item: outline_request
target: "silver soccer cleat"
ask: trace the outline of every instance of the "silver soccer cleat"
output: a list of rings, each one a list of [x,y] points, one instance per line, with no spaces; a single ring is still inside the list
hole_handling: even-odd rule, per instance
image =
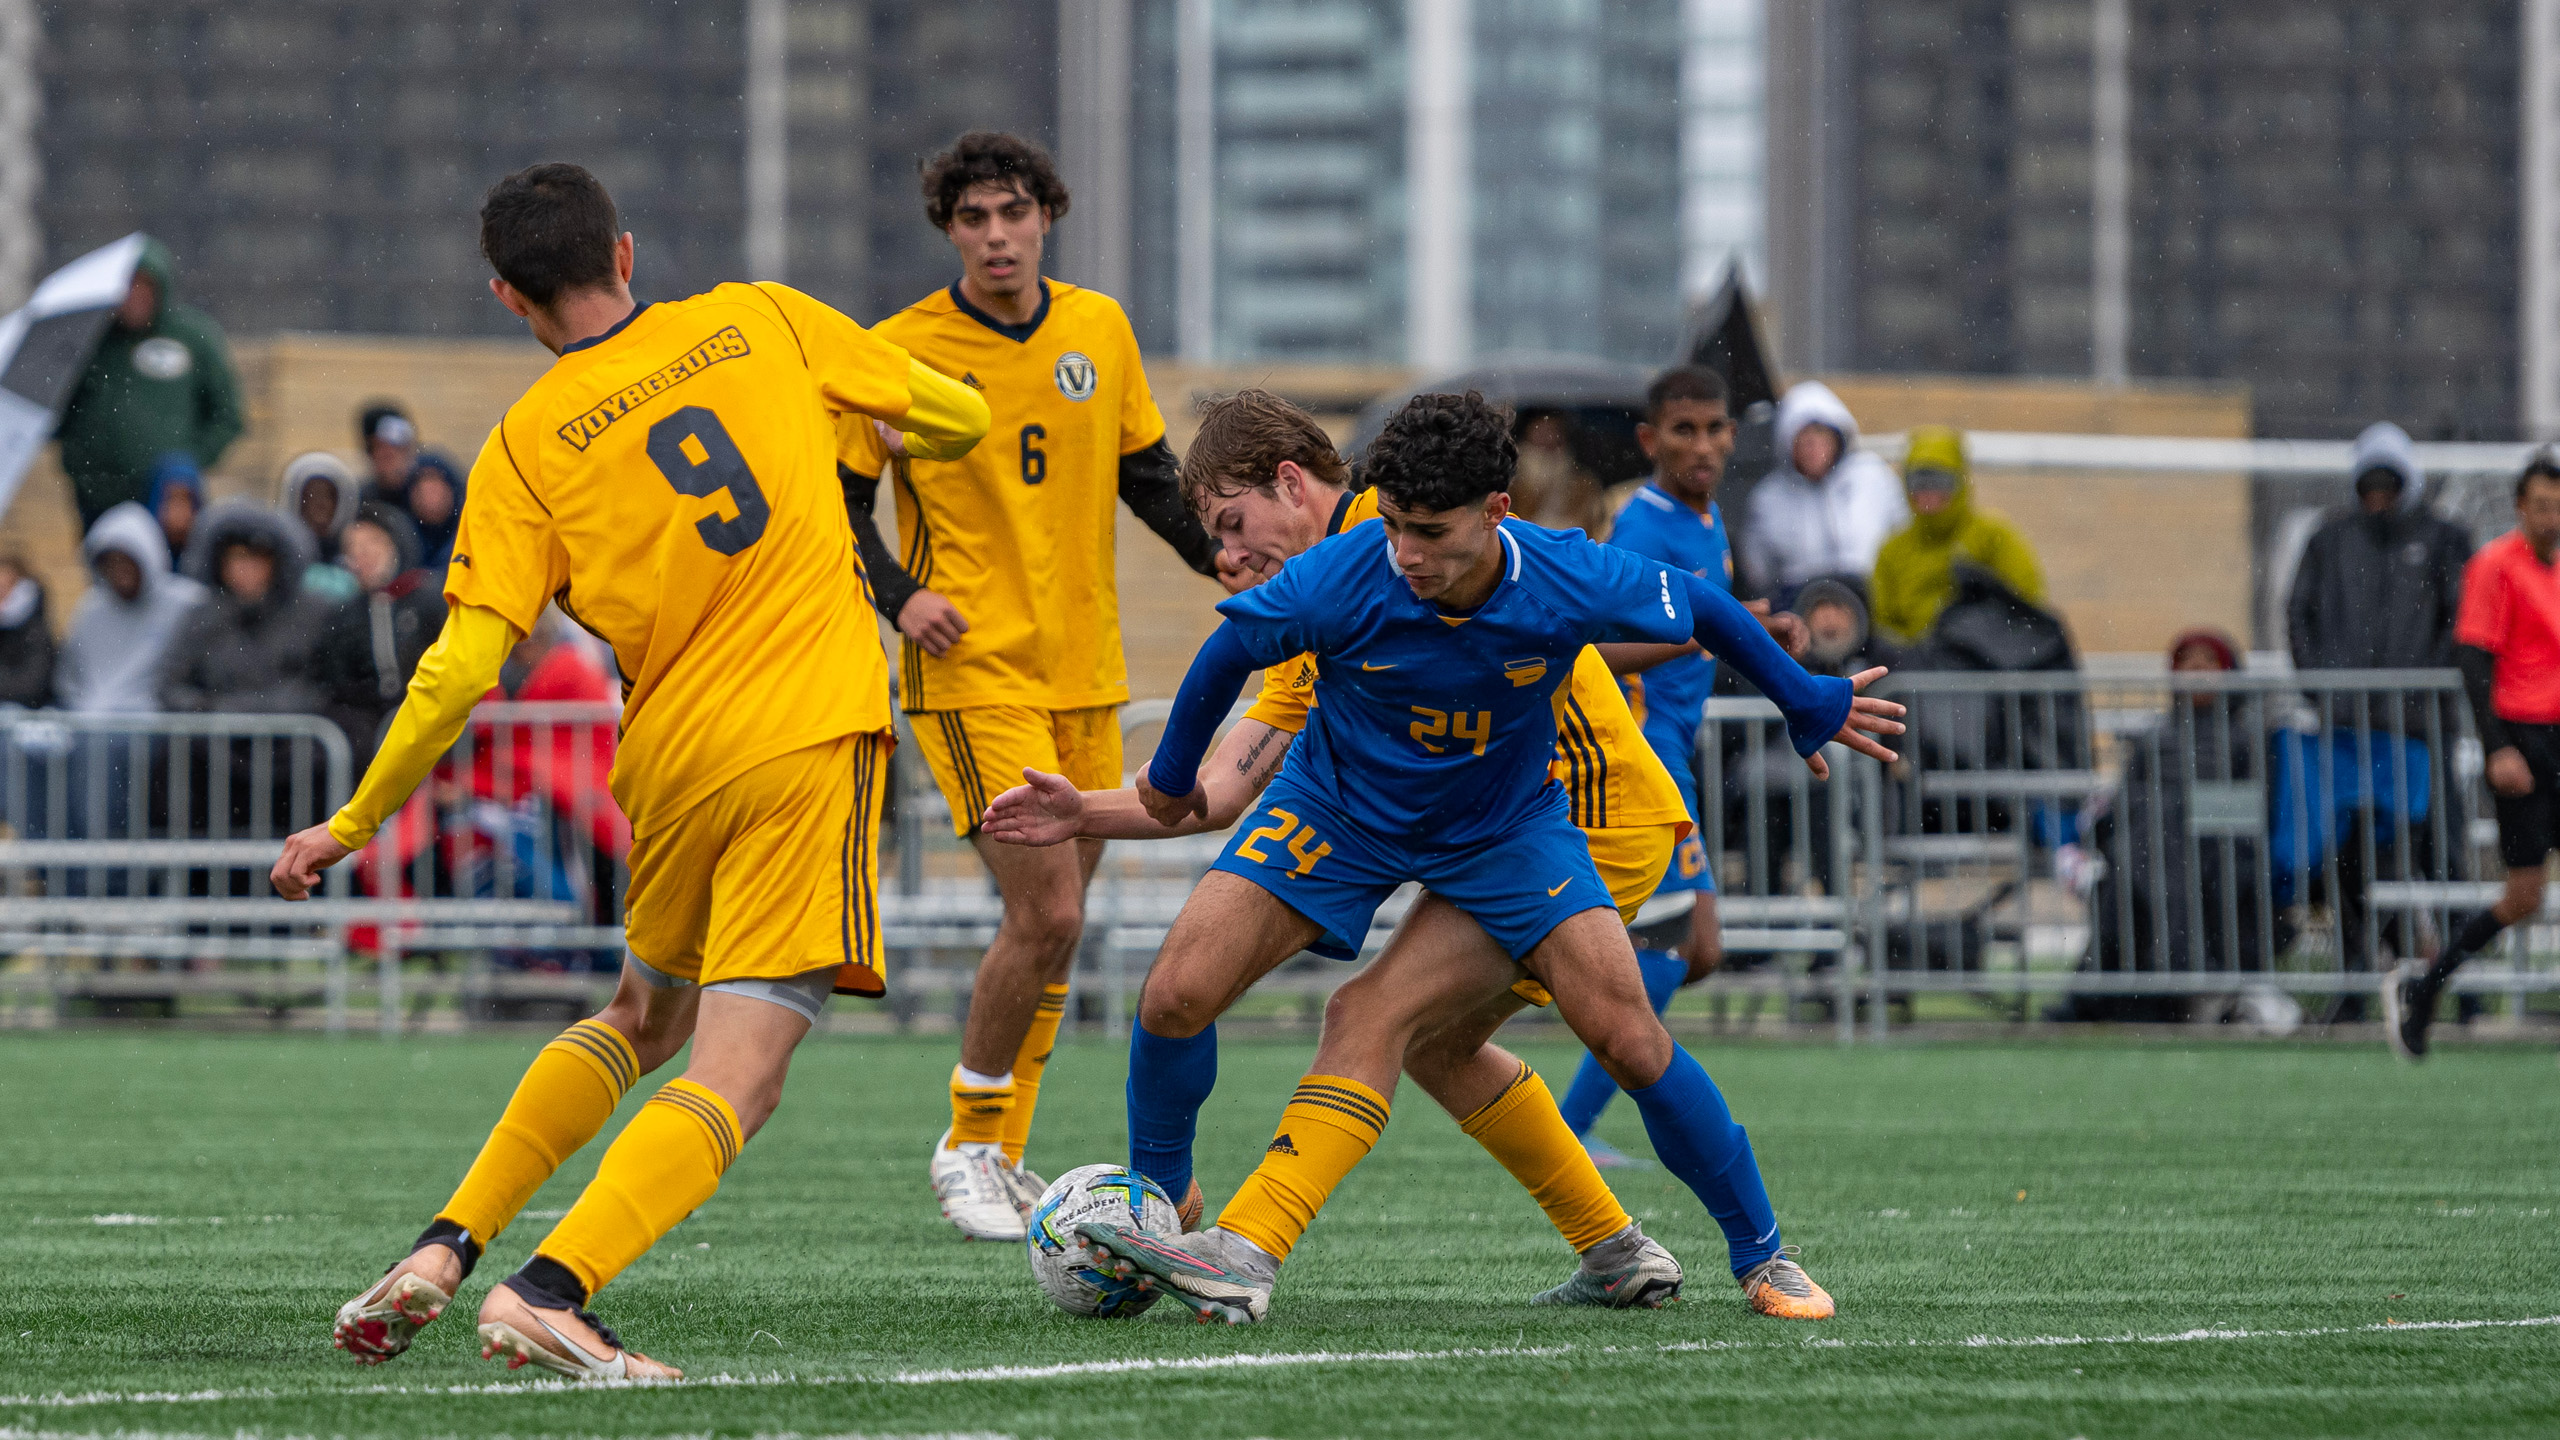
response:
[[[1596,1267],[1589,1256],[1566,1282],[1533,1297],[1532,1304],[1608,1308],[1658,1308],[1679,1297],[1684,1275],[1681,1265],[1661,1244],[1639,1233],[1634,1237],[1639,1243],[1626,1253],[1604,1257]],[[1612,1248],[1607,1241],[1592,1248],[1595,1253]]]
[[[1267,1315],[1277,1263],[1249,1242],[1218,1228],[1163,1240],[1130,1227],[1090,1222],[1077,1225],[1097,1267],[1125,1279],[1144,1277],[1141,1283],[1186,1305],[1202,1323],[1220,1322],[1232,1325],[1259,1322]]]
[[[967,1239],[1020,1243],[1026,1236],[1026,1209],[1018,1198],[1013,1166],[1006,1161],[999,1145],[950,1146],[947,1130],[932,1157],[928,1173],[943,1216]]]

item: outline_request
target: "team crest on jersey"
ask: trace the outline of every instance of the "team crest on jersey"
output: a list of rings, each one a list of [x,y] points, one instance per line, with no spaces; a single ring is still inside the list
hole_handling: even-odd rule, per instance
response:
[[[1547,663],[1538,657],[1505,663],[1504,674],[1516,688],[1524,687],[1535,683],[1543,678],[1547,671]]]
[[[1097,369],[1091,358],[1081,352],[1071,351],[1062,355],[1056,363],[1054,375],[1058,389],[1070,400],[1081,402],[1093,396],[1097,383]]]

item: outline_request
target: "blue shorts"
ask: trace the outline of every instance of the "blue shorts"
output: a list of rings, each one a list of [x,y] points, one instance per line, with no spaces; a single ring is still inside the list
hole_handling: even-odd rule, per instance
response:
[[[1705,831],[1695,778],[1687,767],[1668,765],[1692,820],[1698,827],[1676,848],[1656,893],[1694,892],[1713,895],[1717,892],[1715,869],[1701,842]]]
[[[1515,961],[1532,951],[1561,921],[1585,910],[1617,910],[1592,861],[1585,836],[1571,824],[1562,789],[1550,786],[1551,803],[1534,819],[1495,841],[1468,850],[1418,850],[1361,831],[1310,795],[1283,781],[1264,793],[1211,868],[1249,880],[1326,930],[1311,949],[1332,959],[1356,960],[1379,905],[1401,884],[1416,880],[1472,917]]]

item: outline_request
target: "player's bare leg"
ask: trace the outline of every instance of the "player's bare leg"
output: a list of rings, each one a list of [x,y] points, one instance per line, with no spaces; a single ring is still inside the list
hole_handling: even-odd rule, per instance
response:
[[[1036,1103],[1038,1079],[1022,1072],[1045,1064],[1049,1044],[1026,1057],[1026,1039],[1044,1019],[1052,1041],[1058,1013],[1043,1006],[1060,1005],[1083,932],[1085,891],[1104,848],[1099,840],[1038,849],[977,837],[972,840],[1002,896],[1003,911],[997,934],[978,967],[953,1086],[954,1124],[935,1151],[929,1171],[943,1213],[966,1238],[1019,1241],[1028,1209],[1045,1186],[1021,1165],[1019,1154],[1005,1154],[1005,1135],[1027,1132],[1020,1109]]]
[[[478,1316],[484,1358],[505,1358],[512,1369],[528,1363],[574,1378],[676,1378],[681,1372],[625,1348],[617,1335],[586,1309],[590,1298],[715,1192],[721,1175],[779,1104],[792,1053],[812,1025],[808,1014],[784,1004],[715,987],[701,995],[692,1056],[684,1075],[660,1090],[609,1148],[593,1181],[520,1271],[493,1289]]]
[[[1205,1203],[1191,1172],[1190,1149],[1196,1112],[1215,1081],[1215,1020],[1264,975],[1322,937],[1321,927],[1253,883],[1220,870],[1205,875],[1184,906],[1143,986],[1131,1039],[1130,1117],[1133,1168],[1164,1185],[1177,1199],[1185,1230],[1196,1228]]]
[[[1833,1302],[1778,1242],[1778,1229],[1745,1134],[1732,1120],[1722,1098],[1695,1059],[1671,1040],[1645,994],[1632,948],[1616,914],[1594,909],[1566,919],[1523,960],[1526,968],[1552,992],[1559,1015],[1639,1107],[1661,1162],[1699,1195],[1726,1235],[1738,1281],[1755,1311],[1784,1318],[1821,1319],[1834,1313]]]
[[[595,1016],[572,1027],[536,1058],[465,1180],[407,1256],[338,1311],[332,1342],[363,1363],[378,1364],[405,1352],[421,1328],[441,1316],[488,1242],[503,1230],[557,1166],[596,1135],[630,1084],[672,1058],[693,1034],[699,992],[690,986],[653,986],[637,968],[626,965],[612,1000]]]

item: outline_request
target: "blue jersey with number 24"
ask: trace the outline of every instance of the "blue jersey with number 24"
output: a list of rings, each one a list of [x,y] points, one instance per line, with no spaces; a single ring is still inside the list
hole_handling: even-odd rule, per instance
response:
[[[1478,846],[1564,802],[1547,769],[1556,741],[1554,702],[1583,646],[1603,641],[1675,643],[1691,639],[1696,624],[1686,592],[1665,567],[1626,550],[1511,520],[1502,522],[1503,576],[1490,597],[1470,615],[1450,616],[1415,596],[1397,567],[1383,523],[1371,520],[1323,541],[1294,559],[1274,577],[1218,606],[1255,662],[1268,668],[1305,652],[1317,656],[1318,676],[1306,731],[1290,749],[1279,782],[1308,790],[1354,824],[1408,848],[1451,849]]]

